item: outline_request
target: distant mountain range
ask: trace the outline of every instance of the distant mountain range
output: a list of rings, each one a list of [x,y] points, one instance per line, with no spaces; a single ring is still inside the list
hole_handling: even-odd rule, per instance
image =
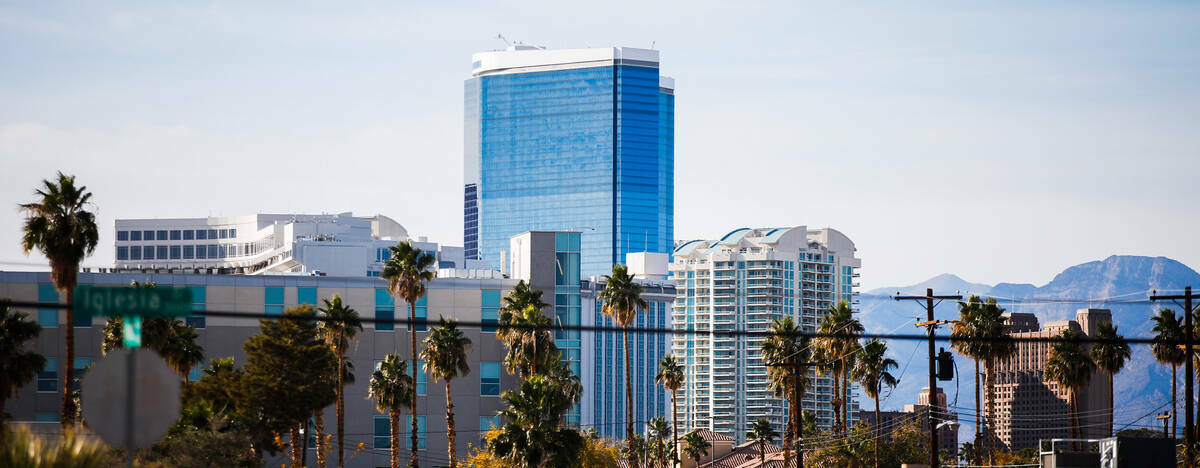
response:
[[[940,275],[915,285],[874,289],[862,295],[860,320],[869,333],[921,333],[915,326],[916,318],[925,319],[925,309],[917,303],[891,300],[893,294],[923,295],[926,288],[933,288],[936,294],[976,295],[1016,299],[1146,299],[1150,291],[1181,291],[1186,285],[1200,290],[1200,273],[1179,262],[1165,257],[1112,256],[1105,259],[1069,267],[1043,286],[1020,283],[1001,283],[993,286],[970,282],[951,274]],[[1089,304],[1007,304],[1001,299],[1001,306],[1012,312],[1035,313],[1041,324],[1054,320],[1074,319],[1076,309],[1091,307],[1110,309],[1121,334],[1127,337],[1150,337],[1153,325],[1149,318],[1162,308],[1169,307],[1181,314],[1181,308],[1169,303],[1120,304],[1100,302]],[[1166,402],[1170,396],[1170,369],[1155,362],[1147,345],[1134,345],[1132,359],[1116,379],[1116,407],[1135,402],[1140,407],[1150,402]],[[924,342],[891,340],[888,353],[900,363],[901,383],[881,406],[893,410],[914,402],[921,388],[927,385],[927,361]],[[956,355],[959,370],[963,373],[962,380],[938,383],[953,406],[975,408],[971,361]],[[945,301],[934,310],[938,319],[957,318],[957,305],[952,301]],[[1141,415],[1123,415],[1117,412],[1117,428]],[[1155,425],[1151,415],[1130,427]],[[964,417],[960,436],[974,431]],[[870,401],[860,395],[859,400],[864,409]],[[938,346],[949,349],[948,343],[939,342]]]

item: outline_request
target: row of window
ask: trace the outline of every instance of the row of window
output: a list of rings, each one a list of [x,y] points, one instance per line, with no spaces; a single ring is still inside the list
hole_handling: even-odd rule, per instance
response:
[[[375,415],[373,419],[373,449],[390,449],[390,439],[391,433],[389,415]],[[489,430],[500,427],[500,416],[480,416],[479,421],[479,427],[480,447],[486,443],[486,434]],[[417,424],[418,450],[425,449],[427,436],[426,416],[417,416]],[[411,449],[411,438],[404,435],[411,426],[412,416],[404,416],[403,421],[400,425],[400,439],[404,441],[406,449]]]
[[[116,255],[118,261],[157,260],[190,260],[195,259],[199,260],[214,259],[252,255],[257,251],[256,245],[251,243],[244,244],[224,244],[190,245],[124,246],[118,246]]]
[[[186,230],[151,230],[117,231],[117,241],[144,241],[211,240],[219,239],[236,238],[236,229],[204,229],[194,230],[188,229]]]

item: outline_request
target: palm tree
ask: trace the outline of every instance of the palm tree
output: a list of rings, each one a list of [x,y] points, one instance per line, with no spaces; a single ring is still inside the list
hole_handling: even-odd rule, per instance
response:
[[[359,315],[354,309],[344,304],[339,295],[335,295],[328,299],[322,299],[323,306],[317,310],[326,316],[319,329],[319,333],[337,357],[338,367],[338,373],[336,410],[338,463],[339,468],[344,467],[344,434],[345,418],[344,393],[347,357],[352,342],[359,332],[363,330]]]
[[[543,376],[535,375],[523,381],[519,392],[508,391],[502,392],[501,398],[507,406],[498,413],[506,421],[497,437],[488,443],[487,448],[491,453],[519,468],[528,468],[544,466],[575,466],[578,462],[578,457],[585,444],[583,436],[573,429],[560,427],[561,418],[574,404],[565,398],[556,383]]]
[[[11,311],[8,305],[0,304],[0,411],[4,408],[7,399],[15,394],[16,389],[33,380],[45,367],[46,358],[37,352],[25,350],[25,343],[37,339],[42,329],[38,323],[28,320],[28,313],[21,311]],[[4,438],[6,425],[2,414],[0,414],[0,439]]]
[[[971,296],[965,305],[960,303],[960,322],[953,324],[951,339],[957,338],[958,342],[952,341],[952,346],[967,356],[984,362],[987,412],[986,420],[989,464],[993,461],[995,449],[995,436],[993,432],[995,417],[995,368],[997,363],[1012,356],[1016,351],[1016,346],[1011,334],[1011,327],[1004,315],[1004,309],[999,307],[994,299],[989,298],[985,303],[976,296]]]
[[[711,444],[702,437],[697,431],[693,430],[684,436],[683,440],[684,446],[683,450],[686,455],[694,460],[698,467],[702,456],[707,455]]]
[[[959,320],[952,322],[951,327],[951,348],[965,356],[973,358],[974,368],[975,400],[976,404],[975,421],[975,439],[972,445],[974,449],[980,443],[981,417],[983,413],[980,408],[981,397],[980,399],[979,359],[974,357],[974,353],[971,347],[975,342],[969,339],[972,335],[972,326],[982,304],[982,300],[977,296],[972,296],[965,302],[959,301]],[[978,450],[973,450],[971,464],[982,465],[982,453]]]
[[[389,416],[390,439],[389,443],[391,468],[399,468],[399,420],[402,409],[413,409],[413,390],[415,386],[412,377],[407,374],[406,367],[407,363],[395,354],[387,354],[379,366],[372,374],[368,388],[368,398],[376,399],[376,406],[379,411]]]
[[[1068,390],[1068,401],[1071,414],[1071,438],[1080,438],[1080,424],[1078,411],[1078,393],[1089,383],[1094,365],[1088,354],[1080,344],[1081,333],[1067,329],[1059,335],[1047,354],[1047,360],[1045,366],[1045,377]]]
[[[451,387],[451,379],[469,374],[470,369],[467,354],[472,342],[458,329],[455,321],[441,317],[439,321],[439,325],[431,331],[424,341],[421,356],[425,363],[424,371],[430,374],[434,380],[445,380],[446,394],[446,415],[449,463],[450,468],[456,468],[457,464],[455,445],[455,428]]]
[[[1155,325],[1152,330],[1156,334],[1151,345],[1152,353],[1158,362],[1171,366],[1172,378],[1171,392],[1172,408],[1171,418],[1172,430],[1172,437],[1176,435],[1177,423],[1177,370],[1179,366],[1185,363],[1186,355],[1184,350],[1177,344],[1183,340],[1183,326],[1172,310],[1163,308],[1156,316],[1151,318]]]
[[[193,368],[204,360],[204,349],[197,341],[199,337],[193,326],[172,318],[145,318],[142,325],[143,346],[156,352],[166,361],[169,367],[187,383],[187,378]],[[124,348],[123,334],[124,318],[112,317],[107,319],[104,327],[101,351],[106,356],[111,350]]]
[[[389,247],[390,255],[384,265],[381,277],[388,281],[388,289],[391,294],[402,299],[409,305],[410,311],[409,339],[411,347],[411,367],[415,374],[417,357],[415,304],[426,292],[426,283],[433,280],[436,275],[432,268],[435,261],[435,257],[416,248],[408,241]],[[418,467],[417,449],[418,445],[418,420],[413,416],[411,424],[411,438],[410,465],[414,468]],[[415,409],[416,395],[416,385],[411,387],[413,405]]]
[[[613,265],[612,274],[604,276],[605,288],[598,295],[598,299],[603,302],[602,313],[611,318],[620,326],[627,329],[634,321],[639,309],[644,309],[647,305],[646,301],[641,298],[643,288],[640,284],[636,283],[625,265]],[[627,437],[634,435],[633,412],[634,404],[632,394],[628,340],[628,333],[625,329],[622,334],[623,338],[626,399],[626,425]],[[634,459],[630,458],[631,465],[636,464]]]
[[[808,347],[799,327],[789,315],[773,321],[771,327],[771,334],[762,344],[762,358],[768,369],[768,378],[776,396],[785,397],[789,407],[788,422],[784,432],[784,466],[791,466],[791,453],[793,442],[799,438],[799,416],[801,409],[801,401],[808,386],[808,376],[806,363],[809,359]],[[803,450],[799,449],[797,459],[797,466],[803,466]]]
[[[550,306],[542,300],[543,295],[543,291],[531,288],[530,285],[523,280],[519,280],[510,292],[502,300],[502,305],[499,311],[499,321],[503,323],[505,320],[505,314],[511,315],[520,314],[529,306],[533,306],[540,311]]]
[[[822,360],[826,362],[823,367],[826,373],[832,373],[834,377],[834,394],[832,402],[835,412],[835,431],[845,433],[847,428],[848,410],[849,372],[853,367],[859,346],[856,336],[864,332],[865,328],[853,315],[853,311],[847,301],[840,301],[837,306],[831,306],[821,323],[818,330],[821,334],[842,336],[820,338],[817,344]]]
[[[654,450],[656,458],[662,465],[666,466],[666,457],[664,452],[665,448],[665,441],[668,435],[671,430],[671,426],[666,422],[665,418],[659,416],[650,419],[647,423],[647,427],[648,435],[654,438],[652,446]]]
[[[1114,375],[1120,371],[1131,356],[1131,350],[1123,336],[1118,334],[1116,325],[1109,322],[1099,324],[1099,330],[1098,337],[1100,341],[1092,346],[1090,352],[1092,360],[1098,368],[1107,374],[1110,393],[1109,418],[1109,434],[1113,434]]]
[[[678,443],[678,415],[677,396],[678,392],[682,387],[685,378],[683,368],[673,355],[664,355],[659,364],[659,368],[655,378],[656,383],[660,384],[667,390],[671,392],[672,398],[672,427],[673,431],[672,436],[672,466],[680,461]]]
[[[535,374],[543,375],[553,360],[557,360],[559,353],[551,331],[552,320],[544,315],[536,305],[528,305],[518,313],[505,312],[501,314],[497,331],[497,338],[506,345],[508,350],[503,362],[504,367],[511,373],[527,378]]]
[[[879,468],[878,440],[883,436],[879,431],[880,412],[879,405],[879,396],[883,385],[893,389],[898,383],[898,379],[889,372],[898,367],[898,363],[893,359],[886,357],[887,347],[886,343],[877,339],[871,339],[863,347],[856,366],[853,372],[855,380],[863,386],[863,390],[866,395],[874,400],[875,408],[875,427],[872,434],[875,466]]]
[[[56,181],[43,180],[41,189],[34,190],[38,201],[19,205],[27,214],[23,228],[21,245],[26,255],[36,248],[49,260],[52,281],[61,294],[65,296],[67,305],[64,324],[65,354],[61,419],[62,427],[67,428],[73,425],[77,411],[75,407],[73,365],[75,353],[74,332],[75,321],[72,307],[79,266],[83,259],[93,253],[98,243],[99,235],[94,214],[86,209],[92,196],[85,186],[76,187],[74,177],[58,172]]]
[[[626,457],[631,461],[629,466],[634,467],[642,467],[641,462],[644,458],[648,445],[645,439],[641,434],[634,434],[626,440],[626,443],[622,449]]]
[[[760,466],[765,466],[765,445],[774,441],[778,434],[771,425],[770,421],[765,418],[758,418],[752,423],[750,431],[746,435],[747,438],[758,442],[760,450]]]

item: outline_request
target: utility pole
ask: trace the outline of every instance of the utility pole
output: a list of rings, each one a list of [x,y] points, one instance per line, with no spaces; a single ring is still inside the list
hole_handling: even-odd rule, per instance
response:
[[[939,303],[945,299],[962,300],[962,295],[946,296],[934,296],[932,288],[928,288],[925,296],[895,296],[894,300],[913,300],[919,303],[923,300],[926,306],[927,316],[927,321],[919,323],[916,326],[926,326],[928,330],[928,358],[929,368],[928,379],[930,394],[927,411],[929,419],[929,444],[930,460],[929,464],[931,468],[939,468],[939,449],[937,433],[937,424],[933,414],[937,401],[937,387],[935,357],[935,330],[938,324],[934,318],[935,298]]]
[[[1170,419],[1170,412],[1164,410],[1164,412],[1155,418],[1155,419],[1163,421],[1163,438],[1169,438],[1168,431],[1168,426]]]
[[[1184,467],[1189,468],[1193,466],[1192,460],[1195,456],[1195,442],[1193,404],[1194,389],[1193,384],[1194,375],[1193,358],[1193,299],[1200,299],[1200,295],[1193,295],[1190,285],[1184,289],[1184,295],[1159,295],[1154,290],[1149,300],[1154,301],[1170,300],[1180,306],[1178,300],[1183,299],[1182,307],[1184,312],[1185,382],[1185,446],[1187,455],[1184,459]]]

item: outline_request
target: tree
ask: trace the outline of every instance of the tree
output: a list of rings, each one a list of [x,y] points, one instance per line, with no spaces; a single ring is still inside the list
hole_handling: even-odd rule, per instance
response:
[[[788,403],[788,422],[784,432],[784,466],[791,466],[791,452],[794,440],[799,439],[801,402],[809,383],[806,363],[810,359],[807,342],[802,335],[799,327],[789,315],[782,318],[774,320],[771,326],[771,333],[761,346],[763,362],[767,365],[768,378],[776,396],[784,397]],[[797,456],[797,466],[803,466],[803,449],[799,448]]]
[[[412,389],[415,388],[413,378],[407,374],[405,361],[395,354],[387,354],[379,366],[372,374],[368,387],[368,397],[376,400],[376,407],[379,412],[388,415],[389,421],[390,439],[389,443],[391,468],[399,468],[399,420],[402,409],[414,409]]]
[[[518,392],[503,391],[500,398],[507,406],[498,413],[506,421],[498,435],[488,443],[488,450],[494,455],[520,468],[580,466],[579,455],[585,445],[584,438],[574,429],[560,427],[560,420],[573,404],[565,398],[554,382],[542,376],[535,375],[523,381]]]
[[[975,445],[981,443],[980,432],[982,426],[980,420],[983,412],[980,408],[981,397],[980,399],[979,359],[974,357],[972,346],[975,344],[970,338],[973,332],[973,321],[978,314],[983,301],[977,296],[972,296],[965,302],[959,302],[959,320],[951,323],[951,348],[965,356],[972,357],[974,364],[974,377],[976,410],[975,415],[975,438],[972,445],[972,457],[968,464],[982,465],[982,455]]]
[[[641,462],[646,460],[645,454],[649,445],[643,435],[639,434],[635,434],[628,438],[622,450],[627,460],[633,460],[632,467],[642,467]]]
[[[592,468],[619,468],[620,448],[613,446],[607,439],[601,438],[593,429],[582,435],[584,446],[578,457],[579,462],[572,465]],[[514,462],[507,458],[502,458],[483,448],[472,446],[473,451],[471,457],[463,464],[472,468],[513,468],[526,466],[524,459]],[[493,428],[484,433],[485,445],[489,445],[504,432],[499,428]]]
[[[1180,348],[1178,343],[1182,342],[1184,337],[1183,326],[1172,310],[1164,308],[1155,316],[1150,319],[1155,323],[1152,331],[1156,333],[1152,341],[1151,350],[1155,358],[1159,362],[1170,366],[1172,375],[1171,393],[1172,409],[1171,413],[1172,437],[1176,435],[1177,421],[1177,370],[1179,366],[1185,363],[1186,355],[1184,350]]]
[[[1011,327],[1004,315],[1004,309],[999,307],[994,299],[989,299],[985,302],[976,296],[971,296],[966,303],[960,303],[960,321],[952,326],[952,346],[965,355],[984,363],[987,412],[986,420],[987,436],[989,446],[988,455],[991,462],[995,449],[994,420],[996,363],[1013,355],[1016,351],[1016,346],[1011,334]]]
[[[527,378],[540,372],[545,372],[552,361],[557,360],[559,353],[551,331],[552,320],[544,315],[536,305],[528,305],[518,313],[506,313],[501,314],[497,331],[497,338],[506,345],[508,350],[503,362],[504,367],[511,373]]]
[[[347,383],[345,378],[346,372],[347,356],[351,345],[357,334],[363,330],[359,315],[354,309],[344,304],[339,295],[335,295],[328,299],[322,299],[323,305],[319,310],[325,317],[320,326],[320,335],[333,352],[337,358],[338,376],[336,387],[336,411],[338,464],[339,468],[344,467],[344,434],[345,422],[344,389]]]
[[[306,422],[313,412],[334,403],[336,396],[335,385],[336,357],[318,335],[313,309],[306,304],[286,309],[280,319],[260,320],[260,332],[250,337],[243,346],[247,359],[236,403],[243,414],[256,414],[261,428],[274,433],[290,432],[293,463],[300,464],[302,439],[299,427]]]
[[[1057,338],[1048,352],[1045,367],[1045,377],[1068,390],[1068,402],[1071,415],[1071,438],[1081,438],[1078,402],[1078,393],[1089,383],[1094,364],[1080,343],[1081,333],[1066,328]]]
[[[879,406],[879,398],[883,385],[893,389],[898,383],[898,379],[890,373],[890,370],[898,368],[898,364],[895,360],[886,357],[887,347],[886,343],[877,339],[871,339],[863,347],[853,374],[854,379],[863,386],[863,390],[866,395],[874,400],[875,408],[875,426],[872,432],[874,459],[876,468],[879,468],[878,439],[882,436],[879,432],[880,411]]]
[[[95,215],[87,209],[92,196],[85,186],[75,187],[75,177],[58,172],[56,181],[42,180],[42,188],[35,190],[36,201],[18,206],[27,213],[23,228],[21,245],[26,255],[37,248],[49,261],[51,280],[60,293],[64,295],[67,303],[64,328],[65,350],[61,422],[64,429],[73,426],[77,412],[73,394],[74,370],[72,364],[75,356],[73,298],[80,262],[95,251],[99,238]]]
[[[416,360],[418,355],[416,342],[415,307],[416,301],[425,295],[427,282],[434,280],[436,275],[432,268],[435,261],[435,257],[416,248],[408,241],[389,247],[390,255],[384,265],[381,277],[388,281],[388,288],[392,295],[401,298],[409,305],[410,315],[409,339],[411,347],[412,369],[416,370]],[[418,444],[418,420],[413,416],[411,424],[411,438],[410,465],[414,468],[419,467],[417,450]],[[415,412],[416,387],[412,386],[411,391]]]
[[[682,388],[685,378],[683,368],[673,355],[664,355],[659,364],[659,368],[655,378],[656,383],[660,384],[667,390],[671,392],[672,398],[672,466],[679,463],[678,424],[678,408],[677,399],[678,391]]]
[[[472,342],[457,328],[455,321],[441,317],[438,324],[424,340],[424,348],[420,354],[425,363],[425,372],[429,373],[434,380],[444,380],[446,393],[446,415],[449,464],[450,468],[457,468],[457,455],[455,447],[455,428],[451,387],[451,379],[469,374],[470,369],[467,354]]]
[[[760,462],[760,466],[765,466],[765,445],[772,442],[778,437],[778,434],[771,425],[770,421],[764,418],[759,418],[752,423],[750,431],[745,435],[749,439],[759,442]]]
[[[641,298],[643,288],[629,275],[627,266],[618,264],[613,266],[612,275],[604,275],[605,287],[598,295],[598,299],[603,302],[602,313],[611,318],[621,327],[626,329],[622,333],[624,351],[626,400],[626,437],[634,435],[633,412],[634,406],[630,376],[630,366],[627,328],[632,325],[639,309],[644,309],[647,305],[646,301]],[[630,458],[630,465],[636,465],[636,460]]]
[[[824,368],[826,373],[832,373],[834,378],[834,395],[832,401],[835,419],[835,432],[845,433],[847,429],[849,372],[853,368],[859,346],[857,336],[866,331],[862,325],[853,315],[853,310],[846,301],[841,301],[835,306],[831,306],[821,322],[818,330],[821,334],[842,336],[824,337],[817,340],[816,347],[822,356],[820,360],[825,362]]]
[[[204,348],[197,341],[199,337],[194,327],[180,320],[165,317],[163,318],[144,318],[142,325],[142,346],[156,352],[167,362],[168,366],[186,382],[191,370],[204,361]],[[103,331],[101,353],[105,355],[114,350],[124,348],[123,330],[124,322],[122,318],[110,317],[106,321]]]
[[[28,313],[21,311],[11,311],[8,305],[0,304],[0,440],[5,436],[7,414],[2,412],[8,399],[14,395],[16,390],[34,379],[45,368],[46,358],[37,352],[25,350],[26,344],[36,339],[43,329],[38,323],[28,320]]]
[[[666,422],[665,418],[659,416],[650,419],[647,423],[647,431],[649,436],[653,438],[653,442],[651,446],[654,450],[656,460],[666,466],[665,441],[668,437],[671,430],[671,425]]]
[[[1109,434],[1113,433],[1114,376],[1122,369],[1131,356],[1131,351],[1127,341],[1117,331],[1117,326],[1109,322],[1099,324],[1099,332],[1097,337],[1100,341],[1093,345],[1090,351],[1091,357],[1096,366],[1107,375],[1110,393],[1109,404]]]
[[[532,306],[541,311],[550,305],[543,301],[543,291],[531,288],[530,285],[523,280],[519,280],[513,288],[502,300],[502,305],[499,311],[499,318],[501,323],[505,322],[505,315],[510,316],[523,313],[527,307]]]
[[[707,455],[711,444],[702,437],[697,431],[693,430],[684,436],[683,441],[684,446],[683,451],[688,457],[693,459],[698,467],[702,456]]]

